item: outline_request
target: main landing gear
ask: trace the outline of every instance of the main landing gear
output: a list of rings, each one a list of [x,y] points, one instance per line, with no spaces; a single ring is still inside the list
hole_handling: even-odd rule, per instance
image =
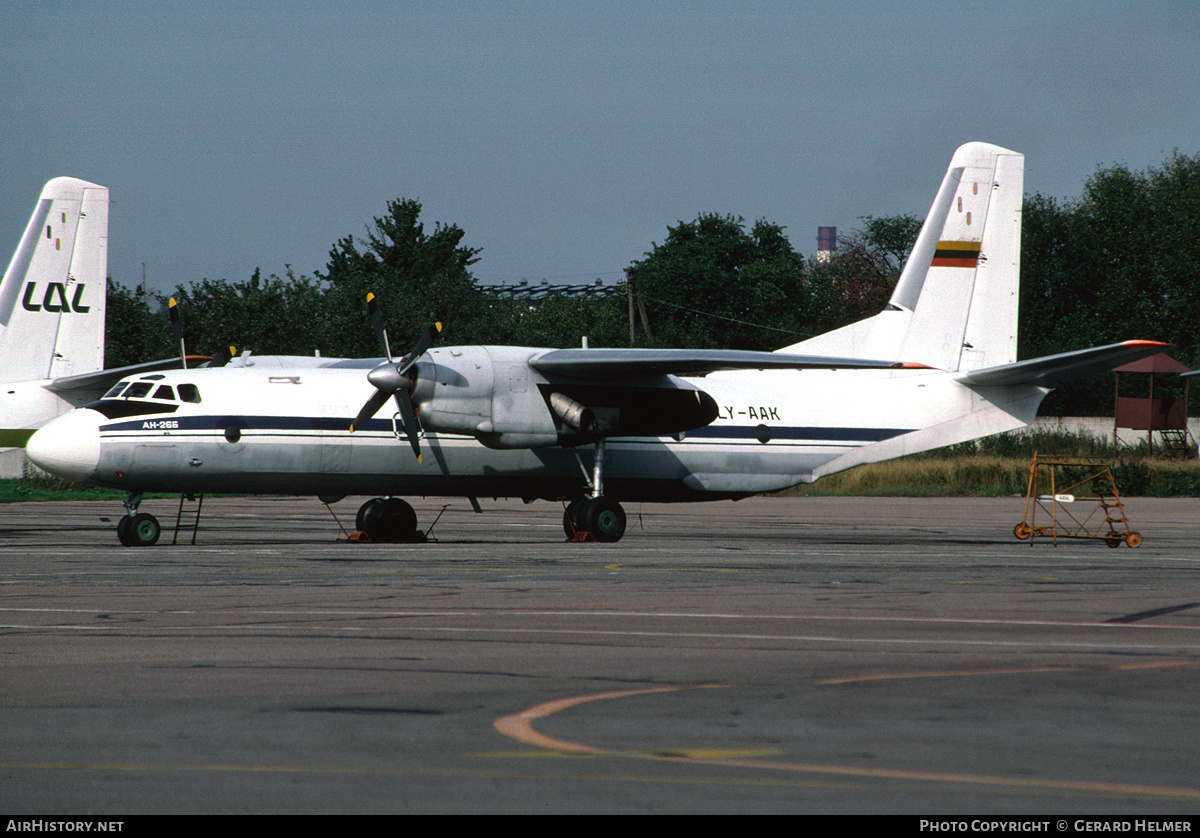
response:
[[[579,461],[587,486],[587,495],[569,503],[564,513],[563,526],[568,539],[572,541],[587,541],[589,535],[597,542],[614,543],[623,536],[626,526],[626,514],[618,502],[603,495],[602,480],[604,453],[604,438],[596,443],[595,457],[591,476],[580,459]]]
[[[117,529],[119,541],[126,547],[151,546],[158,542],[161,532],[160,522],[154,516],[147,513],[137,513],[143,495],[139,492],[130,495],[124,503],[127,513],[118,523]]]
[[[405,500],[393,497],[382,497],[369,500],[360,507],[356,517],[356,531],[365,534],[372,543],[412,543],[425,541],[424,534],[417,530],[417,518],[414,510]]]

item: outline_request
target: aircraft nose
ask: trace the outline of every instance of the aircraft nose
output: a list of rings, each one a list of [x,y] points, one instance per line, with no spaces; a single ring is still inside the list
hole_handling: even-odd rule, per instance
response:
[[[100,455],[100,442],[99,425],[103,414],[83,408],[70,411],[53,420],[34,433],[26,444],[26,454],[29,460],[45,471],[56,476],[75,481],[87,480],[94,474],[98,466]]]

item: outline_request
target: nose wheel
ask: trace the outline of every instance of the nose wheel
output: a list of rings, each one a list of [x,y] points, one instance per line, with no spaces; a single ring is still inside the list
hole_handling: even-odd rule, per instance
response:
[[[123,503],[127,513],[118,523],[117,529],[119,541],[126,547],[151,546],[158,542],[161,532],[161,527],[157,518],[147,513],[139,513],[138,508],[142,499],[142,492],[132,492]]]
[[[151,546],[158,542],[161,532],[160,522],[153,516],[147,513],[130,513],[121,518],[117,525],[118,538],[123,545],[128,547]]]

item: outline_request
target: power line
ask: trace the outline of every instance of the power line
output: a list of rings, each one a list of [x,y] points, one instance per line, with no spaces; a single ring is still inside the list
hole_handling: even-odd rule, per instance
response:
[[[684,306],[658,299],[645,296],[645,300],[651,302],[692,313],[723,320],[760,329],[775,331],[800,337],[805,337],[805,333],[783,328],[750,322]]]

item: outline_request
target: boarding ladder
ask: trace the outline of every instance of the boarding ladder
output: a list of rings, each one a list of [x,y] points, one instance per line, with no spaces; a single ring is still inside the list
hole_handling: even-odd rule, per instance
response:
[[[191,545],[195,545],[200,519],[203,502],[204,494],[182,494],[180,499],[172,545],[176,545],[180,529],[191,530]],[[194,520],[189,523],[183,523],[183,518],[185,502],[192,502],[196,502]]]

